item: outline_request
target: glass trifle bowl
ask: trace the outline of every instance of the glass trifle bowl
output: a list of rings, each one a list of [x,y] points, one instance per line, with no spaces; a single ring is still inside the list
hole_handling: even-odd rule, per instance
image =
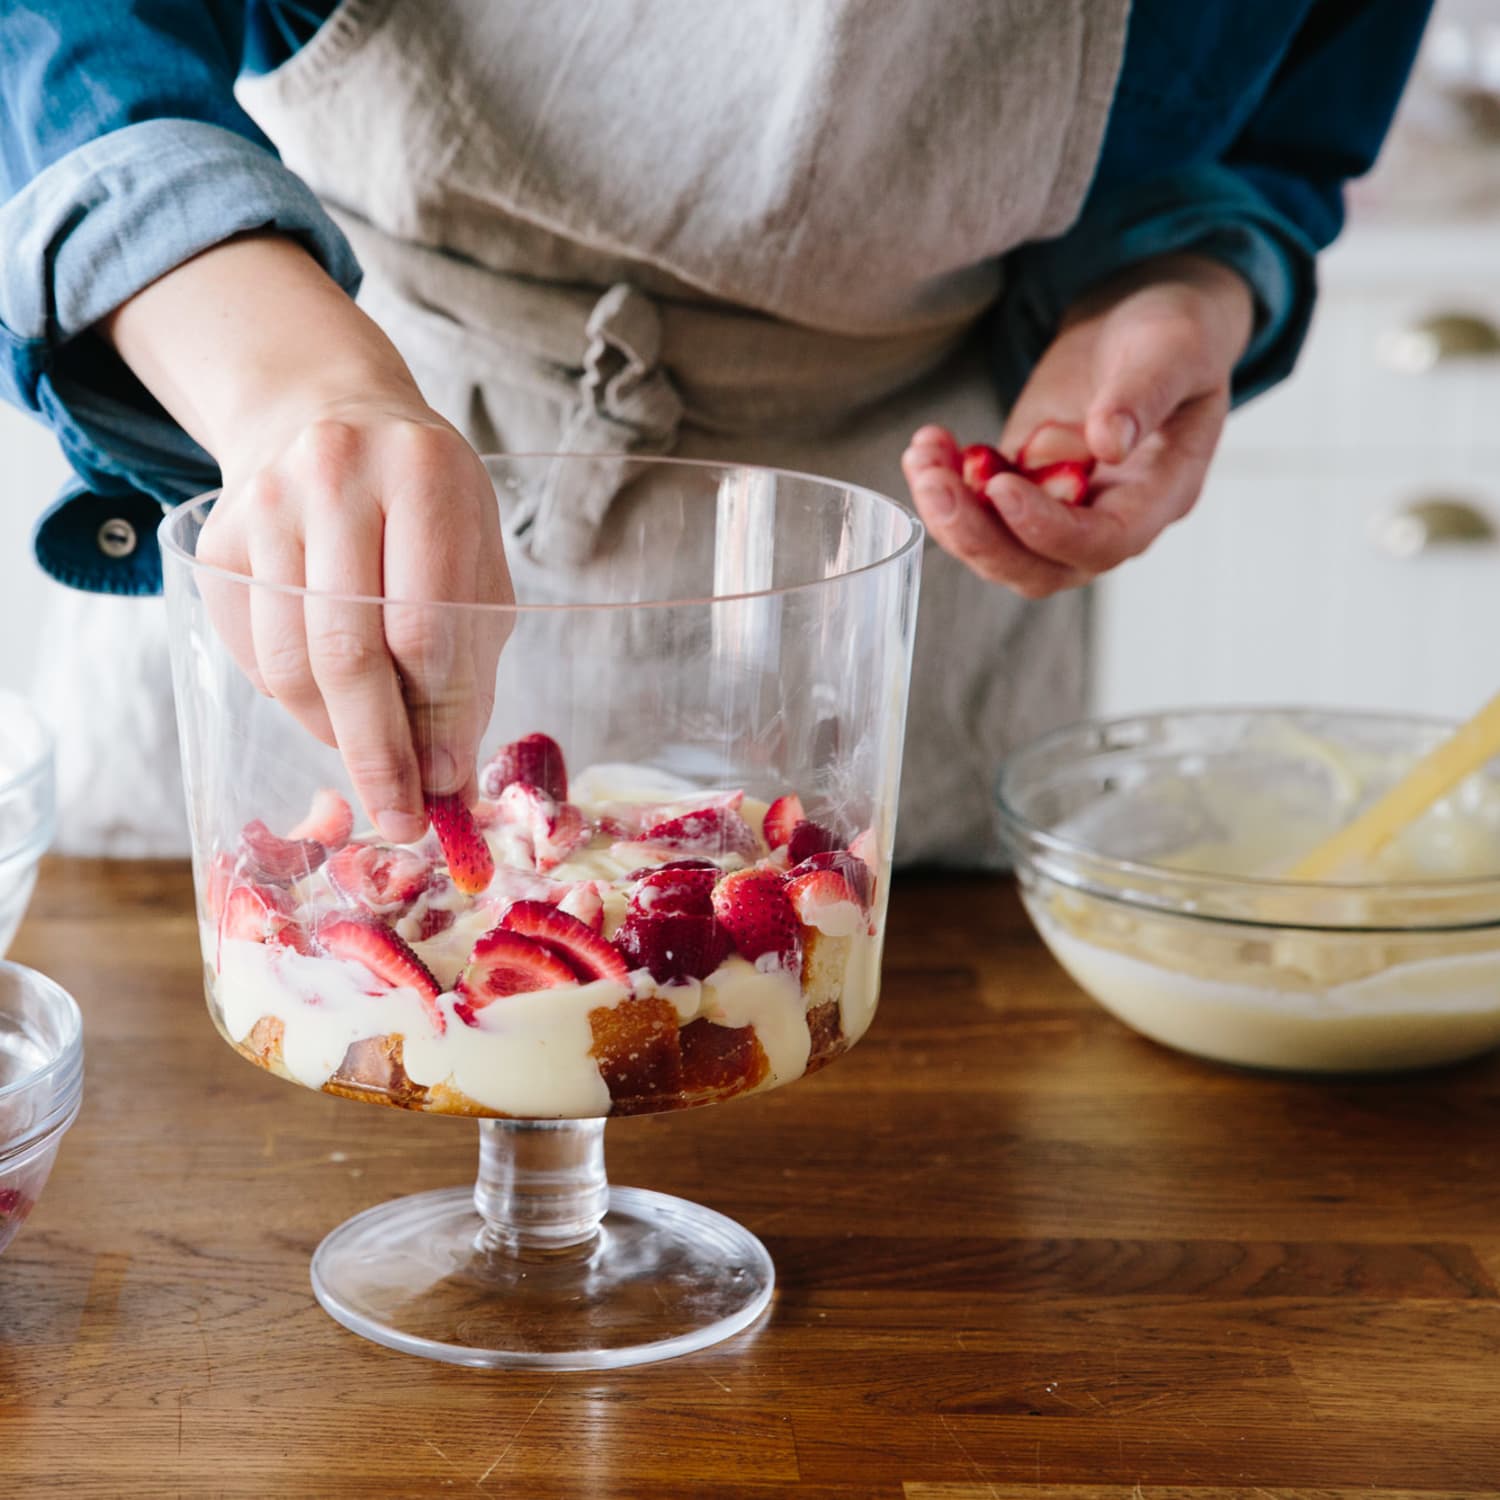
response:
[[[774,1271],[763,1245],[742,1226],[700,1205],[606,1182],[602,1132],[608,1116],[690,1108],[782,1085],[828,1063],[864,1033],[876,1005],[921,551],[921,526],[897,503],[864,489],[786,472],[658,459],[542,455],[487,458],[516,591],[515,606],[338,596],[250,581],[197,560],[212,494],[172,512],[161,534],[208,1003],[215,1025],[242,1056],[290,1081],[356,1101],[479,1119],[478,1182],[388,1201],[333,1229],[313,1256],[312,1285],[325,1310],[362,1336],[411,1353],[476,1366],[609,1367],[661,1359],[708,1345],[747,1326],[769,1305]],[[428,798],[429,829],[412,844],[387,843],[355,796],[341,756],[250,685],[214,621],[276,617],[353,639],[402,641],[396,658],[431,679],[466,674],[490,709],[476,755],[476,795]],[[529,560],[525,520],[560,489],[618,491],[591,559],[563,569]]]

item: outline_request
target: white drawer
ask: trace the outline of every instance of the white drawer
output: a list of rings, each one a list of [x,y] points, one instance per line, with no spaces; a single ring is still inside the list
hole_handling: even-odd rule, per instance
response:
[[[1229,452],[1286,451],[1351,454],[1404,450],[1432,454],[1469,451],[1500,452],[1500,280],[1457,274],[1446,278],[1435,272],[1400,286],[1331,284],[1321,299],[1301,360],[1288,382],[1233,415],[1224,436]],[[1489,351],[1446,355],[1420,372],[1409,368],[1413,357],[1462,335],[1465,329],[1450,320],[1467,318],[1470,338],[1487,328],[1495,341]],[[1500,267],[1500,243],[1497,239],[1495,265]],[[1433,322],[1435,318],[1448,318],[1447,328]]]
[[[1418,497],[1456,493],[1500,534],[1500,473],[1478,472],[1457,461],[1343,465],[1331,457],[1301,466],[1282,454],[1275,463],[1247,464],[1224,456],[1196,513],[1168,532],[1149,553],[1111,574],[1097,587],[1094,623],[1095,703],[1100,712],[1119,712],[1177,703],[1286,702],[1467,714],[1500,688],[1500,544],[1493,540],[1431,546],[1413,556],[1395,557],[1381,543],[1382,522]]]

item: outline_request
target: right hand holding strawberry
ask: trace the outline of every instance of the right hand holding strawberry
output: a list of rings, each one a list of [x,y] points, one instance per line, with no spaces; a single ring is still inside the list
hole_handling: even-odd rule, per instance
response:
[[[1006,421],[995,462],[977,445],[963,451],[948,430],[930,425],[916,432],[901,461],[914,504],[936,541],[980,576],[1034,599],[1086,583],[1147,547],[1169,524],[1187,514],[1199,495],[1228,410],[1230,377],[1251,335],[1253,308],[1249,287],[1233,270],[1201,256],[1177,255],[1141,264],[1087,295],[1070,311],[1057,337],[1039,361]]]

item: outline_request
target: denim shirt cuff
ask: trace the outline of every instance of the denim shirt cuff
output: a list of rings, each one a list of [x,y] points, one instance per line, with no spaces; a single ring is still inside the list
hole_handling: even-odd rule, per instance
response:
[[[1292,370],[1308,330],[1316,294],[1315,249],[1300,228],[1275,208],[1243,175],[1226,166],[1187,169],[1123,188],[1090,204],[1084,215],[1063,237],[1020,248],[1009,260],[1007,291],[998,311],[994,351],[995,373],[1007,402],[1015,399],[1030,369],[1052,339],[1068,307],[1093,286],[1133,264],[1165,254],[1191,252],[1207,255],[1233,268],[1249,285],[1256,308],[1251,341],[1232,375],[1231,394],[1236,405],[1282,381]]]
[[[155,592],[161,584],[154,529],[163,509],[219,483],[217,465],[122,368],[105,347],[80,336],[136,292],[199,252],[242,232],[269,229],[297,238],[351,296],[361,276],[349,244],[308,188],[267,150],[221,127],[194,121],[158,119],[135,124],[93,140],[54,163],[0,208],[0,243],[8,247],[0,273],[0,395],[50,424],[77,478],[39,521],[33,538],[37,559],[46,572],[75,587],[119,593]]]

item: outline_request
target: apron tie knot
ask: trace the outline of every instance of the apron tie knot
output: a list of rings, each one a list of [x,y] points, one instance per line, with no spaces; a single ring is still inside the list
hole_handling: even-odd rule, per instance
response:
[[[684,410],[682,398],[660,364],[661,326],[656,306],[632,285],[622,283],[612,286],[594,305],[584,326],[587,342],[582,371],[575,383],[576,398],[566,418],[559,445],[562,452],[602,455],[596,464],[554,466],[538,499],[525,544],[537,563],[574,566],[590,558],[599,529],[613,499],[626,480],[630,456],[667,454],[675,445]]]

